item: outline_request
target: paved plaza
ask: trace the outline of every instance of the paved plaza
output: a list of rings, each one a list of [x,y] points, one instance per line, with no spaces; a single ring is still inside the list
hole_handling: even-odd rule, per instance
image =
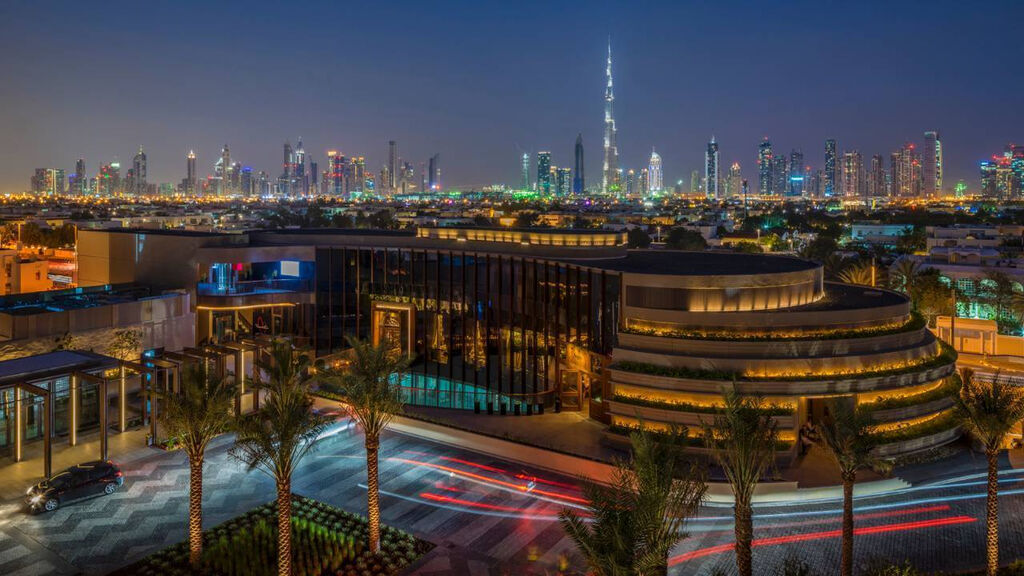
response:
[[[562,507],[583,505],[573,479],[424,440],[389,432],[382,445],[383,520],[438,545],[412,572],[430,576],[462,575],[553,574],[567,564],[571,573],[583,573],[583,564],[555,520]],[[36,516],[24,515],[16,498],[7,498],[0,509],[0,575],[104,574],[185,538],[187,467],[183,453],[140,448],[122,462],[128,479],[119,493],[66,506],[53,513]],[[857,559],[862,564],[873,557],[908,558],[924,569],[952,571],[978,567],[982,561],[984,477],[974,473],[942,478],[938,472],[911,488],[858,499]],[[832,574],[839,555],[839,502],[834,501],[767,504],[757,508],[755,562],[760,573],[771,574],[788,555],[799,555],[822,574]],[[354,512],[365,513],[365,476],[362,437],[346,422],[332,428],[295,476],[294,491]],[[205,525],[210,527],[273,498],[273,481],[259,471],[249,472],[226,454],[231,440],[225,436],[210,449],[206,470]],[[708,574],[717,569],[733,571],[731,509],[708,505],[690,526],[691,536],[672,554],[672,575]],[[1004,462],[1001,534],[1005,559],[1024,555],[1024,476]]]

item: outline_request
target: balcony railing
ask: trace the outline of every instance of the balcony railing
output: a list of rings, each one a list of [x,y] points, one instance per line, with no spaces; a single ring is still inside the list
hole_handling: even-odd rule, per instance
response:
[[[310,292],[312,283],[306,279],[274,279],[272,280],[261,280],[237,282],[231,285],[221,285],[213,283],[203,282],[198,283],[197,291],[199,295],[210,296],[228,296],[252,294],[264,294],[298,292]]]

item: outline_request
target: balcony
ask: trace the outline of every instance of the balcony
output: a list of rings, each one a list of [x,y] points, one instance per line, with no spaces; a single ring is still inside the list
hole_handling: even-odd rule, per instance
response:
[[[290,278],[266,280],[244,281],[226,284],[203,282],[197,283],[197,302],[200,307],[219,308],[229,308],[292,303],[296,304],[311,302],[312,282],[307,279]]]

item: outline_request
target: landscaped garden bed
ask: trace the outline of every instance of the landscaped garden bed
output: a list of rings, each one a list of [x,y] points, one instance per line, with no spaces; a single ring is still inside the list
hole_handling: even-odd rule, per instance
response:
[[[292,526],[293,530],[293,567],[295,576],[372,576],[396,574],[428,551],[433,545],[392,528],[381,527],[381,554],[373,555],[367,549],[368,529],[365,517],[348,513],[321,502],[293,494]],[[114,573],[118,575],[149,576],[192,576],[213,574],[227,576],[271,576],[277,573],[277,505],[272,501],[204,532],[203,570],[198,572],[190,569],[188,545],[186,541],[160,551]]]

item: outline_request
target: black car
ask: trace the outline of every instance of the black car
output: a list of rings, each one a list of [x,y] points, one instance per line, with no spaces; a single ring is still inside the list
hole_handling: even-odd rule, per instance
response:
[[[39,483],[29,489],[25,499],[31,513],[56,510],[60,506],[66,503],[96,495],[114,493],[124,482],[122,471],[112,461],[91,461],[74,466]]]

